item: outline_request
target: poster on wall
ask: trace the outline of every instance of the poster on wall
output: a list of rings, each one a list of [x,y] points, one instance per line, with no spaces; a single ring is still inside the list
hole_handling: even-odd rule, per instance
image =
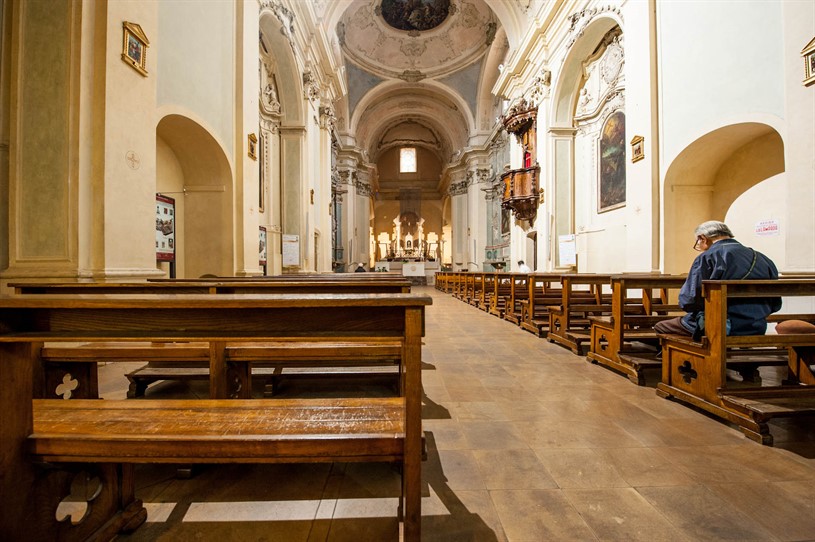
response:
[[[282,237],[282,255],[283,259],[282,264],[285,267],[290,267],[299,266],[300,259],[299,242],[299,236],[297,235],[284,234]]]
[[[259,264],[263,266],[267,264],[267,231],[265,227],[261,226],[259,228]]]
[[[559,257],[559,266],[562,267],[576,266],[576,236],[573,234],[559,235],[559,249],[558,253]]]
[[[175,261],[175,199],[160,194],[156,194],[156,261]]]
[[[770,236],[779,235],[780,231],[780,225],[778,220],[774,219],[764,220],[756,223],[755,227],[755,231],[756,235],[763,236]]]

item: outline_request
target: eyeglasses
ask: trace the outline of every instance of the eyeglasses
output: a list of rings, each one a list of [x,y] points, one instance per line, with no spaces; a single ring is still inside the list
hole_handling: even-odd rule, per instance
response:
[[[692,248],[696,251],[702,251],[702,248],[699,247],[700,243],[704,240],[703,236],[699,235],[701,236],[697,236],[696,240]]]

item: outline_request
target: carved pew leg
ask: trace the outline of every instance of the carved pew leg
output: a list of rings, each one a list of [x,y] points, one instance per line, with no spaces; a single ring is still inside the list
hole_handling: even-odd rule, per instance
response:
[[[134,466],[130,464],[81,464],[41,465],[36,484],[36,510],[32,519],[28,540],[110,540],[119,533],[133,531],[146,521],[147,514],[142,502],[135,498]]]
[[[127,398],[136,398],[144,396],[147,388],[152,381],[150,380],[134,376],[127,375],[127,377],[130,382],[129,387],[127,393]]]

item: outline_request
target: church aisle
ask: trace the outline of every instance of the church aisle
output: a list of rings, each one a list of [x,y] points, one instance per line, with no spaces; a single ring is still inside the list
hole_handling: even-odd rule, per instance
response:
[[[625,378],[427,286],[414,289],[433,296],[434,304],[427,309],[426,336],[423,348],[424,422],[429,454],[424,466],[423,541],[634,540],[815,540],[815,440],[809,419],[772,427],[777,447],[766,448],[744,438],[739,431],[680,404],[656,397],[653,387],[636,387]],[[151,518],[134,533],[117,540],[190,540],[387,541],[395,530],[399,476],[389,465],[337,464],[333,465],[261,465],[205,467],[189,480],[179,480],[170,466],[140,466],[137,495],[144,500]],[[101,387],[106,398],[125,393],[122,364],[102,367]],[[187,393],[196,384],[161,384],[147,394]],[[804,433],[803,442],[793,440]]]

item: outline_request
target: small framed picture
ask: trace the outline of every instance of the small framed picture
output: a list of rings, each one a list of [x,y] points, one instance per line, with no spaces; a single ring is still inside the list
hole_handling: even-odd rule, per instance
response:
[[[804,75],[803,84],[806,86],[812,85],[815,81],[815,37],[804,48],[801,53],[804,60]]]
[[[253,133],[248,134],[248,156],[253,160],[257,160],[257,136]]]
[[[640,136],[636,136],[630,141],[631,147],[631,159],[632,163],[634,163],[641,160],[645,158],[644,151],[644,137]]]
[[[132,67],[142,75],[146,77],[148,74],[146,67],[146,50],[150,43],[141,27],[135,23],[123,21],[123,49],[121,57],[123,61]]]

